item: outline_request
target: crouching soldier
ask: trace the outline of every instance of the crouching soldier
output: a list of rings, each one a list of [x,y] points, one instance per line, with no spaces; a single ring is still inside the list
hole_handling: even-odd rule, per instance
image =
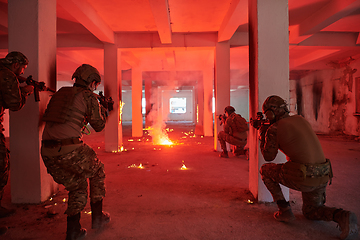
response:
[[[228,153],[226,143],[232,144],[235,148],[234,152],[235,156],[240,156],[238,155],[244,154],[244,147],[247,143],[247,137],[248,125],[245,119],[239,114],[235,114],[235,108],[231,106],[227,106],[224,110],[225,113],[221,119],[221,124],[219,125],[223,125],[223,131],[218,132],[218,139],[220,143],[222,149],[222,153],[218,156],[225,158],[229,158]]]
[[[41,153],[43,160],[49,174],[53,177],[54,181],[65,186],[68,193],[67,220],[66,240],[76,240],[83,239],[86,235],[86,229],[80,227],[80,218],[81,212],[86,206],[88,195],[88,178],[90,186],[90,202],[92,214],[92,228],[95,229],[110,221],[110,214],[102,211],[103,199],[105,196],[105,186],[104,182],[105,178],[104,165],[98,158],[94,150],[81,140],[83,128],[89,123],[94,130],[98,132],[104,129],[106,120],[106,109],[100,105],[96,97],[93,92],[101,82],[100,75],[96,68],[86,64],[84,64],[77,68],[72,77],[75,81],[73,87],[63,87],[53,95],[44,114],[43,119],[46,123],[43,133]]]
[[[287,157],[287,162],[283,164],[267,163],[262,165],[260,172],[264,183],[271,194],[279,209],[274,215],[275,219],[282,222],[288,222],[295,219],[289,203],[285,199],[281,189],[280,184],[301,192],[303,202],[302,211],[304,216],[308,219],[312,220],[335,221],[340,227],[341,231],[340,238],[345,239],[356,238],[358,234],[357,217],[353,212],[347,211],[340,208],[330,207],[325,206],[326,187],[332,176],[331,161],[325,158],[320,142],[317,137],[311,126],[303,117],[298,115],[290,116],[286,103],[283,99],[274,95],[267,98],[264,102],[262,108],[263,112],[268,120],[270,121],[270,125],[264,125],[260,129],[260,146],[262,154],[266,161],[273,161],[280,149]]]

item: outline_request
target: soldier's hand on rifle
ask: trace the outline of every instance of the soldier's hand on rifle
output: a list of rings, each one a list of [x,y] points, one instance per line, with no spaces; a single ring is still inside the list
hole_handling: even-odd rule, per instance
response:
[[[109,107],[108,103],[105,99],[101,98],[100,97],[99,101],[102,106],[106,109],[110,108]]]
[[[20,87],[21,91],[22,94],[26,96],[28,96],[34,92],[34,86],[30,85],[25,85],[27,86]]]
[[[225,124],[227,118],[225,114],[222,114],[218,116],[218,117],[220,121],[220,125],[221,127],[224,123]]]
[[[226,118],[222,118],[221,121],[220,126],[224,124],[225,124],[226,120]]]
[[[113,102],[112,97],[108,97],[108,98],[104,96],[102,90],[101,92],[100,90],[99,95],[95,94],[97,97],[101,105],[109,111],[109,112],[113,110],[114,100]]]
[[[260,128],[259,129],[259,137],[260,141],[261,141],[265,139],[265,135],[270,125],[266,124],[262,124]]]

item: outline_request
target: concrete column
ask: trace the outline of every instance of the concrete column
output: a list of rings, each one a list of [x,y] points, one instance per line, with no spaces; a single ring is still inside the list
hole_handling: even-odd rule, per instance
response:
[[[195,89],[196,92],[195,93],[195,118],[196,125],[195,132],[196,135],[204,135],[204,88],[203,79],[199,79],[197,82]]]
[[[105,128],[105,152],[116,152],[121,150],[122,144],[122,128],[121,113],[122,109],[121,86],[121,65],[120,67],[121,52],[117,48],[115,44],[104,43],[104,86],[105,96],[113,97],[112,98],[114,101],[114,110],[110,112]]]
[[[279,95],[288,101],[289,95],[289,57],[288,20],[288,0],[249,0],[249,83],[250,117],[255,118],[256,112],[261,111],[264,100],[271,95]],[[248,140],[250,149],[249,150],[250,157],[249,166],[249,188],[253,195],[261,202],[273,202],[271,194],[266,188],[261,179],[259,172],[261,165],[265,163],[259,148],[258,133],[254,128],[250,127],[249,136]],[[273,163],[280,163],[286,161],[285,155],[279,152]],[[289,194],[289,189],[283,188],[284,195],[288,200]]]
[[[39,203],[49,198],[57,189],[57,185],[52,178],[47,172],[40,155],[40,150],[42,134],[44,123],[39,120],[44,111],[49,100],[49,92],[40,92],[40,102],[35,102],[33,94],[28,97],[26,105],[19,111],[15,112],[10,112],[10,140],[11,162],[11,199],[13,203]],[[29,60],[28,68],[25,71],[24,76],[32,75],[34,79],[45,82],[47,86],[55,89],[56,85],[56,0],[13,0],[8,1],[9,51],[19,51],[26,55]]]
[[[221,152],[221,148],[219,143],[217,137],[219,131],[223,130],[223,126],[220,126],[220,122],[217,117],[221,114],[224,114],[224,110],[226,106],[230,105],[230,45],[228,41],[224,42],[216,43],[215,54],[215,85],[214,83],[215,91],[215,111],[214,134],[214,149]]]
[[[132,136],[135,137],[142,137],[143,135],[143,129],[142,108],[142,73],[141,69],[137,68],[133,68],[132,71]]]
[[[213,136],[213,120],[212,105],[213,91],[214,71],[213,66],[207,66],[203,71],[203,79],[204,99],[204,136]]]

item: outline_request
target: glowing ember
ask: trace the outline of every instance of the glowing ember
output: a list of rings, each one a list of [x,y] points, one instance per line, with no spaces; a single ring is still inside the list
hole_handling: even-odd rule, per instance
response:
[[[117,149],[119,150],[113,150],[112,153],[116,153],[126,151],[128,150],[123,148],[125,147],[122,146]]]
[[[246,203],[253,204],[253,200],[252,202],[250,199],[246,201],[248,202]]]
[[[66,202],[66,198],[62,198],[64,199],[61,201]]]
[[[183,170],[187,170],[187,168],[184,163],[180,169]]]
[[[141,162],[138,167],[136,164],[131,164],[133,165],[128,166],[128,168],[135,168],[144,169],[145,168],[142,164]]]

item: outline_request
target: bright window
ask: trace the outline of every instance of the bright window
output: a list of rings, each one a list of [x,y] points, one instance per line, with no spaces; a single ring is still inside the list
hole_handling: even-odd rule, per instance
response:
[[[170,98],[170,113],[186,113],[186,98]]]
[[[142,114],[145,114],[146,112],[146,102],[145,98],[142,98]]]

